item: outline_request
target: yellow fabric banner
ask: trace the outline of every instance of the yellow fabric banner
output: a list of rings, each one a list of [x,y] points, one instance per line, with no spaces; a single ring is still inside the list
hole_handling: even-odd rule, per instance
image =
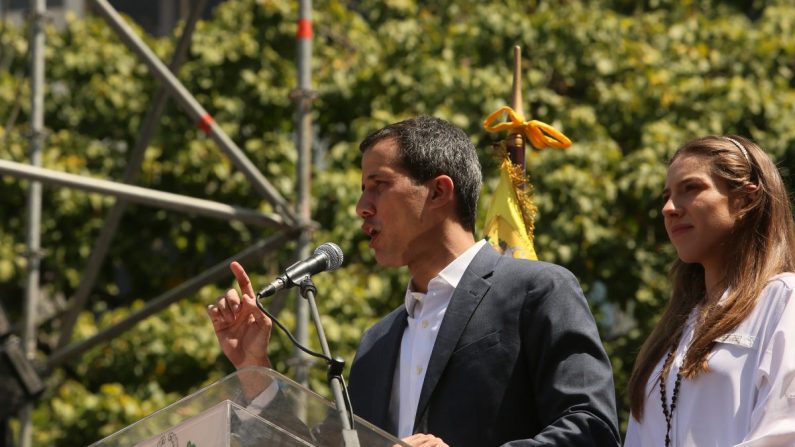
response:
[[[533,220],[535,212],[535,207],[524,195],[524,191],[517,193],[517,186],[511,172],[514,167],[506,153],[500,168],[500,179],[488,210],[484,231],[487,241],[497,250],[505,254],[518,258],[538,260],[533,243]],[[524,214],[522,210],[521,199],[525,199],[525,206],[530,208]],[[529,214],[529,219],[525,219],[525,214]]]
[[[504,254],[518,258],[538,260],[534,247],[534,221],[537,209],[531,198],[532,186],[527,180],[522,167],[513,164],[507,154],[503,141],[500,145],[500,180],[488,210],[484,231],[485,237],[493,247]],[[499,132],[520,133],[535,149],[540,150],[549,147],[564,149],[570,146],[571,142],[565,135],[546,123],[535,120],[525,121],[523,116],[507,106],[499,109],[488,116],[482,125],[485,130],[492,133]],[[496,123],[503,114],[508,116],[508,122]]]

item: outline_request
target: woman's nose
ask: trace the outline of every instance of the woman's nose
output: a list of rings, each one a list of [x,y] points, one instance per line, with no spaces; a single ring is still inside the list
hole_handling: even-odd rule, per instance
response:
[[[674,203],[673,198],[667,198],[664,203],[662,208],[662,212],[663,216],[667,217],[676,215],[679,211],[679,209]]]

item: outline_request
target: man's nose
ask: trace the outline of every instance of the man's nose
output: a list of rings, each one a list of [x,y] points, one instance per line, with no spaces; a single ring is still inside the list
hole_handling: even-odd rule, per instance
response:
[[[364,218],[372,216],[374,212],[371,202],[366,198],[364,194],[362,194],[359,199],[356,206],[356,212],[359,217]]]

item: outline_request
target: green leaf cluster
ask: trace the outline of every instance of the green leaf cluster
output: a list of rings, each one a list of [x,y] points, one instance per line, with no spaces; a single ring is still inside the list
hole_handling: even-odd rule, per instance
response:
[[[402,302],[407,271],[376,268],[355,214],[360,182],[358,141],[382,125],[419,113],[442,116],[465,128],[480,150],[485,174],[479,221],[498,178],[490,144],[497,138],[480,130],[482,119],[510,99],[513,45],[522,46],[525,115],[553,124],[575,142],[568,151],[529,152],[527,163],[537,202],[536,249],[541,259],[564,265],[575,273],[589,297],[614,368],[622,420],[626,421],[625,385],[639,345],[655,322],[668,295],[667,269],[675,254],[667,242],[659,211],[666,159],[678,145],[697,135],[738,133],[752,137],[775,157],[787,180],[795,161],[795,8],[786,1],[626,0],[531,2],[321,0],[314,3],[312,83],[318,95],[313,104],[313,149],[312,214],[319,226],[312,239],[338,242],[347,256],[343,269],[316,277],[324,326],[334,353],[351,361],[362,330]],[[80,445],[92,442],[232,371],[218,349],[203,308],[234,283],[229,278],[173,305],[105,345],[100,345],[49,377],[50,387],[34,413],[36,445]],[[295,202],[294,107],[297,3],[285,0],[243,0],[219,4],[211,18],[198,24],[187,60],[177,75],[287,200]],[[47,30],[45,123],[49,131],[43,156],[46,168],[100,178],[119,180],[124,174],[142,119],[159,86],[146,68],[98,18],[86,18]],[[73,338],[82,339],[126,316],[152,298],[244,248],[273,231],[130,204]],[[271,212],[271,208],[212,142],[171,102],[148,148],[137,185]],[[42,230],[44,288],[50,297],[73,296],[113,198],[45,185]],[[29,53],[25,29],[4,23],[0,31],[0,158],[27,163],[29,119]],[[20,319],[25,278],[25,181],[0,176],[0,298],[13,317]],[[290,263],[294,244],[267,255],[264,264],[248,266],[255,284],[263,284]],[[271,347],[277,370],[293,373],[289,340],[276,333]],[[177,38],[144,39],[165,61],[170,58]],[[51,346],[59,328],[55,317],[40,327],[42,346]],[[317,363],[310,377],[311,387],[325,394],[323,366]],[[290,328],[295,326],[290,305],[279,314]]]

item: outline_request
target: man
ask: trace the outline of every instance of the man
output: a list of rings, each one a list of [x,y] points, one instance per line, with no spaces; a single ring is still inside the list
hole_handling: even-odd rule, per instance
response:
[[[475,148],[461,129],[439,118],[419,117],[387,126],[362,141],[362,194],[356,208],[378,263],[384,266],[407,266],[412,276],[404,304],[366,331],[351,367],[349,390],[354,413],[414,445],[487,446],[507,445],[612,446],[619,444],[612,371],[584,297],[572,273],[558,266],[542,262],[519,260],[497,254],[485,241],[476,242],[473,233],[481,176]],[[207,309],[224,352],[237,368],[252,364],[270,366],[267,355],[270,321],[255,308],[251,284],[239,263],[231,265],[244,294],[242,301],[233,289]]]

